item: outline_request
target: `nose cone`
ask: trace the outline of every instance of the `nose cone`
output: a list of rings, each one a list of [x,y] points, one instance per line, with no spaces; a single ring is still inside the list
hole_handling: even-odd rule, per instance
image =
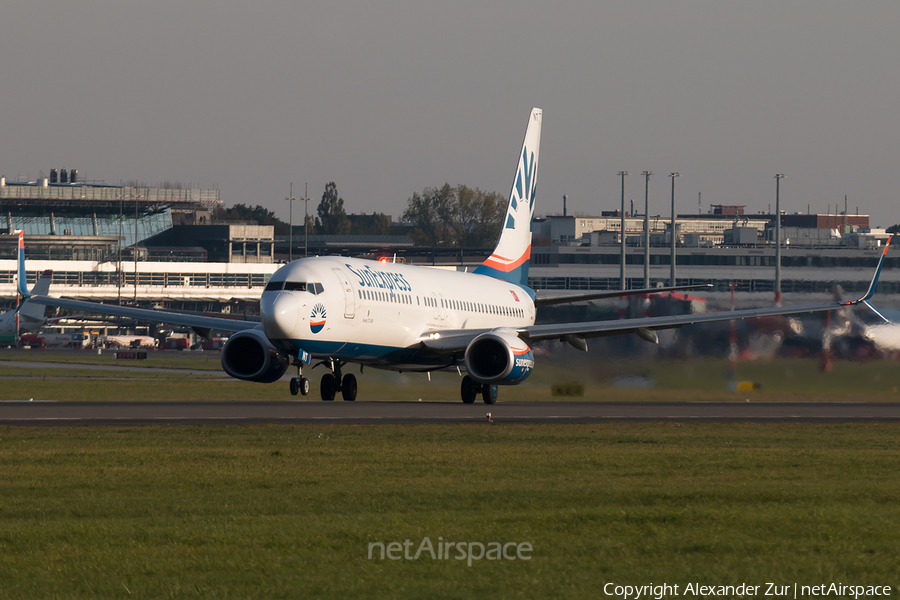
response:
[[[280,292],[276,294],[267,295],[262,299],[261,308],[263,328],[267,337],[271,339],[290,339],[298,337],[295,332],[300,315],[300,302],[290,293]]]

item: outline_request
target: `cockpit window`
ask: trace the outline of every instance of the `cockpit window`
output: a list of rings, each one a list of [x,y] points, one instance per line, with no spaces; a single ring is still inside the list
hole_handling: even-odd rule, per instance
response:
[[[266,286],[265,291],[281,290],[288,291],[305,291],[315,295],[322,293],[324,289],[321,283],[287,281],[271,282]]]

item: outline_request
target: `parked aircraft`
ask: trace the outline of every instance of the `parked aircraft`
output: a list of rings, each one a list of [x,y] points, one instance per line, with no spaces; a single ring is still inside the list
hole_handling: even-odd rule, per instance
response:
[[[45,316],[46,306],[29,300],[26,300],[15,309],[0,314],[0,344],[15,344],[18,334],[38,330],[48,322]],[[23,297],[27,297],[30,293],[21,293],[26,287],[24,260],[24,235],[20,230],[19,237],[17,285],[20,293]],[[44,272],[32,288],[30,295],[47,296],[52,277],[52,270]],[[17,315],[18,317],[18,332],[17,329]]]
[[[633,333],[648,341],[658,341],[655,331],[693,323],[829,310],[868,301],[875,288],[883,256],[866,295],[855,301],[766,308],[727,312],[543,325],[534,325],[536,310],[543,305],[688,288],[692,286],[565,295],[535,291],[527,286],[539,157],[542,109],[531,110],[497,246],[489,258],[472,272],[460,272],[334,256],[299,259],[274,272],[261,296],[261,323],[114,306],[40,296],[31,297],[34,302],[76,310],[186,326],[208,338],[212,330],[234,332],[220,352],[223,369],[234,378],[265,383],[278,381],[292,365],[298,369],[290,384],[290,393],[307,395],[311,386],[301,370],[316,361],[327,368],[320,385],[322,400],[333,400],[339,391],[347,402],[357,398],[357,377],[341,371],[348,363],[401,371],[458,370],[461,376],[461,399],[471,404],[480,394],[487,405],[496,402],[499,385],[516,385],[527,378],[535,366],[531,344],[557,338],[586,351],[588,338]]]

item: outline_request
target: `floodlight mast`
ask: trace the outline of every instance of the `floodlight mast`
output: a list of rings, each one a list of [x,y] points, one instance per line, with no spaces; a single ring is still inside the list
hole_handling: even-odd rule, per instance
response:
[[[668,175],[672,178],[671,195],[671,225],[670,258],[670,286],[676,286],[676,229],[675,194],[675,179],[681,175],[677,172],[673,172]]]
[[[304,244],[304,257],[307,258],[308,256],[308,204],[309,200],[308,193],[308,183],[305,183],[305,190],[303,199],[305,204],[304,221],[304,235],[305,239]]]
[[[642,173],[645,177],[645,200],[644,223],[644,289],[650,288],[649,265],[650,258],[649,241],[649,205],[648,201],[649,191],[649,178],[653,173],[647,170]]]
[[[785,174],[775,174],[776,184],[776,208],[775,241],[776,245],[775,254],[775,299],[776,305],[780,306],[782,298],[781,277],[781,222],[780,199],[780,180],[785,178]]]
[[[621,178],[621,216],[620,245],[620,290],[626,290],[625,279],[626,260],[625,247],[625,201],[624,196],[625,182],[624,184],[625,178],[629,173],[623,170],[618,173]]]
[[[292,219],[292,202],[297,199],[293,197],[292,188],[292,181],[290,187],[290,191],[289,195],[286,199],[289,203],[289,261],[287,262],[292,262],[293,234]]]

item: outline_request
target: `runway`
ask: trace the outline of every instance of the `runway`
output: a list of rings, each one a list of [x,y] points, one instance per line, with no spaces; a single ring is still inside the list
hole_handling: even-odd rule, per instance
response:
[[[240,424],[410,424],[433,423],[483,423],[488,424],[545,423],[684,422],[811,423],[900,422],[900,403],[734,402],[627,403],[601,402],[502,402],[489,406],[479,403],[468,405],[457,402],[325,402],[314,400],[268,402],[34,402],[10,401],[0,402],[0,424],[31,426],[113,425]]]

